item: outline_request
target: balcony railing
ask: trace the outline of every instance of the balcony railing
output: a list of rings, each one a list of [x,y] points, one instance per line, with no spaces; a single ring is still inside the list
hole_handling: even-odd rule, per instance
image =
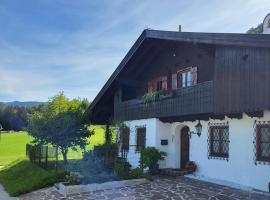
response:
[[[175,95],[172,97],[167,99],[163,99],[158,101],[145,104],[138,100],[132,100],[121,102],[115,102],[114,117],[116,121],[124,121],[140,119],[153,118],[175,117],[180,116],[185,116],[189,115],[210,113],[213,112],[213,84],[212,80],[207,82],[201,83],[194,86],[179,89],[175,91]]]

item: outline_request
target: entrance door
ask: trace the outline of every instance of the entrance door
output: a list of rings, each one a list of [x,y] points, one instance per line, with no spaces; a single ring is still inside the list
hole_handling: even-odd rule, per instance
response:
[[[180,151],[181,159],[180,157],[181,162],[180,160],[181,164],[180,162],[181,169],[184,169],[186,164],[189,160],[189,147],[190,143],[189,138],[190,140],[189,136],[188,131],[189,133],[189,128],[187,127],[185,127],[181,129],[181,147],[180,149],[181,153]]]

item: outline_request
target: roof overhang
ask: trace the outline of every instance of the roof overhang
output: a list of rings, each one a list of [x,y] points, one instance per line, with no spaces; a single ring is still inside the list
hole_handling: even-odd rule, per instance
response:
[[[105,106],[113,107],[113,99],[113,95],[114,91],[108,92],[117,83],[115,83],[120,73],[127,65],[127,64],[145,41],[146,40],[162,40],[180,42],[184,42],[198,44],[225,45],[230,46],[257,47],[266,48],[270,48],[270,35],[256,34],[245,34],[223,33],[207,33],[185,32],[161,31],[157,30],[144,30],[115,70],[108,80],[99,92],[91,104],[88,109],[89,114],[89,118],[92,123],[103,124],[107,122],[111,119],[112,111],[106,112]],[[107,92],[112,99],[110,102],[111,105],[102,105],[101,102]],[[101,116],[101,115],[105,116],[100,120],[95,120],[97,115]],[[108,99],[108,95],[106,95],[105,99]]]

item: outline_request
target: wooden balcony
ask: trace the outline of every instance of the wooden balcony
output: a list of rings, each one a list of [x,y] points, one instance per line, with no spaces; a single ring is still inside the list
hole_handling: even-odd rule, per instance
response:
[[[132,100],[121,102],[115,102],[114,107],[114,119],[117,121],[124,121],[140,119],[155,118],[161,118],[182,116],[186,116],[213,113],[213,82],[208,80],[208,82],[200,83],[194,86],[189,87],[176,90],[174,93],[173,97],[146,104],[143,103],[138,100]]]

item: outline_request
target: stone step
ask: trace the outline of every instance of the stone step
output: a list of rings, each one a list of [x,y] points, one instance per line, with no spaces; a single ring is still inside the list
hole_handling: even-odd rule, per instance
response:
[[[192,174],[193,172],[193,171],[185,169],[178,169],[168,168],[164,168],[166,169],[161,169],[161,172],[159,172],[163,175],[172,176],[176,177],[174,176],[183,176],[188,174]]]

